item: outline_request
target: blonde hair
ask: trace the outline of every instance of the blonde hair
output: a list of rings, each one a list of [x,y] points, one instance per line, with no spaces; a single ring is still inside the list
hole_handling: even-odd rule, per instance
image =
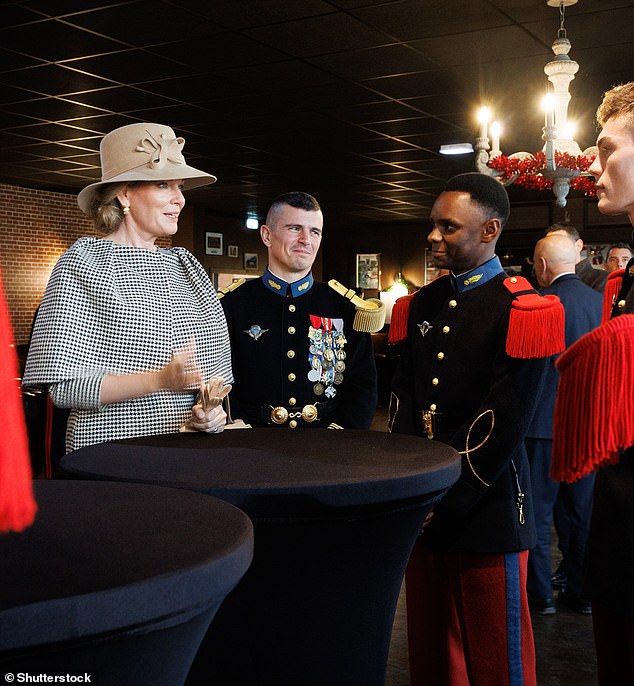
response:
[[[596,118],[598,126],[603,128],[608,120],[614,117],[624,117],[634,136],[634,82],[629,82],[614,87],[604,94],[602,102],[597,110]]]
[[[93,221],[96,230],[103,235],[107,235],[113,233],[120,225],[123,219],[123,212],[117,196],[126,186],[133,185],[129,182],[123,183],[107,184],[102,187],[98,195],[92,203],[87,214]]]

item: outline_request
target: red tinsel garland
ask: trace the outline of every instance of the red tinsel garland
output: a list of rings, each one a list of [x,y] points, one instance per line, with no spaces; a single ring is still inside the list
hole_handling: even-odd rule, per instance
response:
[[[534,190],[552,190],[553,181],[545,177],[542,173],[545,167],[545,153],[540,151],[527,158],[521,159],[501,155],[489,160],[488,166],[501,173],[500,179],[503,183],[512,181],[515,185]],[[555,152],[555,162],[557,166],[586,172],[594,160],[594,156],[575,156],[567,153]],[[584,191],[585,196],[596,196],[595,181],[592,176],[581,175],[570,180],[571,189]]]

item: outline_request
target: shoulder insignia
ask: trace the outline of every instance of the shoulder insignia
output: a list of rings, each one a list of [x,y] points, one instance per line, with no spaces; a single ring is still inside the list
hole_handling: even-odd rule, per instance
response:
[[[557,296],[549,294],[544,296],[539,294],[524,277],[512,276],[504,280],[504,286],[514,297],[510,312],[506,346],[506,352],[511,357],[525,359],[545,357],[560,353],[565,349],[565,315],[563,306]]]
[[[388,344],[396,344],[404,342],[407,338],[408,332],[408,326],[410,306],[414,294],[402,296],[395,301],[392,311],[388,333]]]
[[[619,295],[624,279],[625,269],[620,269],[614,271],[609,274],[606,282],[603,297],[602,323],[604,323],[610,319],[613,307]]]
[[[218,298],[221,299],[225,295],[236,289],[240,286],[245,283],[246,279],[242,278],[233,282],[229,285],[217,291]]]
[[[374,333],[381,330],[385,323],[385,316],[386,314],[385,305],[382,301],[372,298],[365,300],[356,295],[355,291],[347,288],[333,278],[327,283],[334,290],[351,301],[356,306],[356,312],[353,324],[353,329],[360,332],[367,333]]]
[[[594,471],[600,466],[619,461],[622,456],[622,450],[634,444],[634,426],[631,409],[631,390],[634,385],[634,367],[632,363],[634,335],[634,316],[626,314],[615,318],[587,333],[570,346],[558,359],[556,365],[560,373],[554,416],[556,430],[553,435],[553,446],[551,474],[555,480],[572,482]]]

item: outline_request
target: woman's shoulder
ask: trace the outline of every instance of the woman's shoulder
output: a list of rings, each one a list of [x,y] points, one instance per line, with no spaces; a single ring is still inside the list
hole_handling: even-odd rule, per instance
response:
[[[60,258],[56,266],[66,268],[84,266],[82,267],[99,266],[103,261],[112,251],[112,242],[94,237],[81,237],[72,244]]]
[[[165,253],[169,254],[177,258],[181,264],[185,265],[189,268],[200,272],[201,271],[206,274],[206,272],[204,268],[197,258],[186,248],[181,246],[172,246],[174,247],[160,249]]]

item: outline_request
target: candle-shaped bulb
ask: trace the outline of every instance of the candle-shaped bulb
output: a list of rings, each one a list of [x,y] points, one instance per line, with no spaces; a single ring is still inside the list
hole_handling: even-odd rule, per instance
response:
[[[478,120],[481,126],[480,131],[480,137],[484,139],[488,138],[488,124],[490,117],[490,110],[486,107],[481,107],[478,113]]]
[[[545,113],[545,123],[546,127],[554,127],[555,123],[555,103],[554,96],[550,93],[544,97],[543,102],[543,106]]]
[[[492,145],[491,154],[494,155],[500,152],[500,142],[501,126],[498,121],[494,121],[491,126]]]

